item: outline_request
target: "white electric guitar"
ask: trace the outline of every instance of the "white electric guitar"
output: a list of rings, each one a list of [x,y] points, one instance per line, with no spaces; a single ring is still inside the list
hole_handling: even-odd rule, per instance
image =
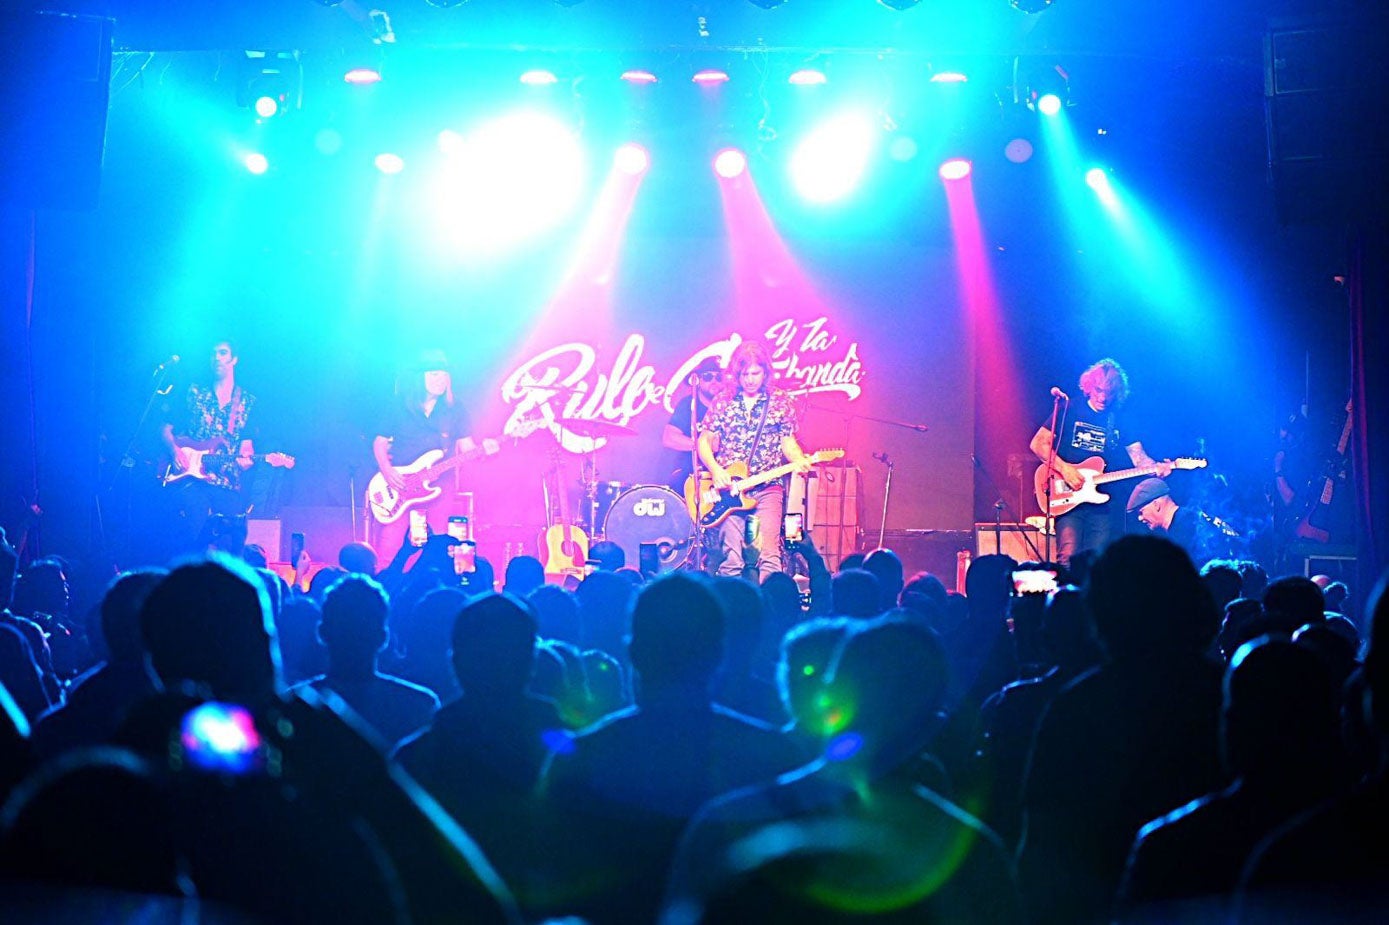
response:
[[[1082,504],[1092,503],[1099,504],[1109,500],[1109,496],[1099,491],[1097,486],[1114,481],[1155,474],[1161,466],[1157,463],[1105,473],[1103,457],[1093,456],[1075,465],[1084,480],[1080,487],[1072,489],[1057,470],[1052,470],[1049,513],[1047,492],[1048,484],[1047,466],[1043,464],[1037,468],[1034,479],[1034,487],[1039,508],[1053,516],[1059,516]],[[1180,458],[1170,462],[1174,469],[1190,470],[1206,467],[1206,459]]]
[[[409,464],[397,469],[405,482],[399,491],[393,489],[379,470],[369,481],[366,492],[368,508],[377,522],[384,524],[397,521],[410,507],[436,499],[444,490],[434,483],[439,477],[465,463],[493,455],[500,451],[499,439],[487,438],[469,449],[446,459],[443,450],[429,450]],[[526,437],[548,424],[542,417],[517,423],[502,439]]]

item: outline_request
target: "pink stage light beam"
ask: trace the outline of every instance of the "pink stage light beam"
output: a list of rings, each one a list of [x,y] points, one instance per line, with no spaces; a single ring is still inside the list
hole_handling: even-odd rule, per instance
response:
[[[970,177],[944,181],[950,217],[960,286],[966,309],[973,320],[979,402],[976,414],[980,455],[989,460],[1003,459],[1010,450],[1018,446],[1025,446],[1032,433],[1018,387],[1020,369],[1014,357],[1014,348],[1003,320]]]

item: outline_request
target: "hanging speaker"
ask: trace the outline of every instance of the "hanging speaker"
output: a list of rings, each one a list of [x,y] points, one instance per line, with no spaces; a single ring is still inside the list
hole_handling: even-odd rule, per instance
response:
[[[93,209],[97,204],[105,137],[111,75],[113,20],[104,17],[39,10],[7,19],[0,43],[0,86],[7,88],[0,96],[0,123],[6,126],[10,139],[0,149],[0,175],[8,200],[30,208]]]

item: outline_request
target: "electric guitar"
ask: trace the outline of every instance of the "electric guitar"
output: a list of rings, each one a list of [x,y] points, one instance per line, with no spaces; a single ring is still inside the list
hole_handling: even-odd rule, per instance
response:
[[[1082,486],[1072,490],[1059,472],[1053,468],[1049,512],[1047,494],[1048,478],[1047,467],[1044,463],[1037,468],[1034,479],[1035,494],[1039,508],[1053,516],[1059,516],[1082,504],[1093,503],[1099,504],[1109,500],[1109,496],[1098,491],[1097,486],[1114,481],[1155,474],[1159,468],[1159,463],[1104,473],[1104,458],[1095,455],[1083,461],[1076,466],[1083,478]],[[1180,458],[1171,462],[1174,469],[1190,470],[1207,467],[1207,460],[1196,458]]]
[[[1352,429],[1353,413],[1353,399],[1345,407],[1347,415],[1340,437],[1336,445],[1335,454],[1327,459],[1322,478],[1323,484],[1320,492],[1312,498],[1304,514],[1294,529],[1294,534],[1297,538],[1323,544],[1330,542],[1330,531],[1312,523],[1313,518],[1325,511],[1333,499],[1336,482],[1344,477],[1347,460],[1347,449]]]
[[[466,463],[500,452],[499,438],[487,438],[466,451],[445,459],[443,450],[431,450],[422,454],[407,466],[397,468],[405,482],[399,492],[389,485],[384,474],[378,471],[369,481],[366,493],[368,507],[376,522],[386,524],[398,520],[410,507],[430,501],[442,494],[443,489],[433,483],[442,475]],[[504,438],[523,438],[546,425],[542,418],[519,422]]]
[[[728,489],[714,489],[712,474],[701,472],[698,486],[693,475],[687,478],[684,491],[687,507],[692,517],[702,527],[712,527],[720,524],[735,511],[752,509],[756,504],[755,499],[745,496],[747,491],[785,476],[797,468],[797,464],[789,463],[749,477],[746,463],[738,460],[725,468],[735,481]],[[844,449],[825,449],[809,455],[809,461],[816,465],[842,458],[845,454]]]
[[[242,457],[229,451],[226,442],[220,437],[205,441],[190,442],[176,441],[178,446],[188,451],[189,458],[187,468],[178,472],[172,464],[168,465],[160,480],[165,486],[186,478],[191,478],[201,481],[208,481],[214,478],[214,472],[209,471],[209,465],[223,467],[241,458],[249,459],[255,463],[264,463],[276,468],[293,468],[297,462],[294,457],[283,453],[273,452]]]

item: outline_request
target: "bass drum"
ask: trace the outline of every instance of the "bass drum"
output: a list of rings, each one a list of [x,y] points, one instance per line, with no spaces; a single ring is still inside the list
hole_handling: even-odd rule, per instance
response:
[[[649,572],[653,565],[656,571],[663,572],[679,568],[690,555],[694,532],[694,525],[683,498],[665,486],[650,485],[631,488],[615,499],[604,520],[604,534],[606,539],[619,545],[624,551],[627,565]],[[641,553],[643,544],[654,546],[655,562],[643,568]]]

